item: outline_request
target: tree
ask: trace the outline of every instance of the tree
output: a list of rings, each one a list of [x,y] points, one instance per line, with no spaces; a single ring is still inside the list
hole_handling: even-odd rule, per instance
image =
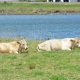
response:
[[[36,0],[36,2],[46,2],[46,0]]]

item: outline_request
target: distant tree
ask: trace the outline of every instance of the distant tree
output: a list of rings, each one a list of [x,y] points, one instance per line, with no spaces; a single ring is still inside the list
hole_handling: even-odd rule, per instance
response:
[[[29,2],[31,0],[20,0],[18,1],[24,2],[25,1]]]
[[[46,0],[36,0],[36,2],[46,2]]]
[[[23,2],[25,1],[28,2],[46,2],[46,0],[18,0]]]

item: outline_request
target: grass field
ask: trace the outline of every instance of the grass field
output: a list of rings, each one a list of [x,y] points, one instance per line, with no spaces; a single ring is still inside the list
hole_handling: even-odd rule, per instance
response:
[[[77,49],[70,51],[61,51],[45,52],[37,52],[36,48],[38,43],[38,41],[28,41],[28,45],[29,47],[28,52],[25,51],[20,54],[15,54],[3,53],[5,54],[0,53],[0,80],[80,80],[80,50],[78,49]],[[1,43],[4,40],[0,40]],[[8,41],[10,40],[5,40]]]
[[[14,3],[2,2],[4,3],[0,3],[0,14],[45,14],[58,13],[80,13],[80,3]]]

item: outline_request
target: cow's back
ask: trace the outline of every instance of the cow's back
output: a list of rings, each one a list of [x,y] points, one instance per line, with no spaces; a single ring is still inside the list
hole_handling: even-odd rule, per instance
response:
[[[62,45],[61,43],[61,39],[52,39],[54,40],[50,40],[50,44],[51,50],[60,50]]]
[[[10,44],[8,43],[0,43],[0,52],[9,52],[10,48]]]

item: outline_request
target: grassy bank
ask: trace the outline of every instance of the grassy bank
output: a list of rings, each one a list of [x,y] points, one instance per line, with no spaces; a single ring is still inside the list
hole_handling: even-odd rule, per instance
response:
[[[20,54],[12,54],[6,53],[4,54],[0,53],[0,80],[79,80],[80,78],[80,50],[78,49],[77,49],[70,51],[61,51],[45,52],[37,52],[36,48],[38,43],[38,41],[28,41],[29,49],[28,53],[24,52]],[[3,40],[0,40],[1,43]],[[6,41],[10,41],[8,40],[6,40]],[[4,41],[5,43],[5,39]]]
[[[0,3],[0,14],[45,14],[58,13],[80,13],[80,3],[14,3],[2,2],[4,3]]]

